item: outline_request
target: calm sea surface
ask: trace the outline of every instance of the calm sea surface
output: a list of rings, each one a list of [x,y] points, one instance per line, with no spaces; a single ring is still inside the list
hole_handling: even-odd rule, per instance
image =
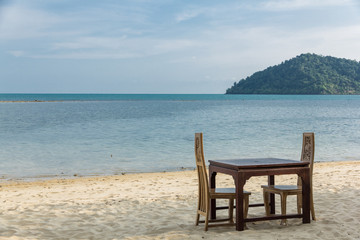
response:
[[[302,142],[302,132],[315,131],[315,161],[329,161],[360,160],[360,96],[310,96],[268,95],[192,95],[94,94],[0,94],[0,178],[13,178],[20,177],[89,175],[106,174],[120,174],[126,172],[141,172],[172,171],[195,167],[193,146],[194,132],[204,132],[205,159],[212,159],[246,157],[274,157],[299,159]]]

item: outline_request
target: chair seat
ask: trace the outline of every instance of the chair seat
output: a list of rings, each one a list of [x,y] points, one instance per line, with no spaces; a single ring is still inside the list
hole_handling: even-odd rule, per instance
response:
[[[221,198],[222,196],[227,197],[231,196],[231,197],[235,199],[236,198],[235,193],[236,193],[236,189],[234,188],[215,188],[215,192],[214,189],[210,189],[210,194],[214,197]],[[242,192],[246,195],[251,195],[251,192],[245,191]]]
[[[198,201],[198,205],[196,213],[196,220],[195,225],[198,225],[200,221],[200,215],[205,216],[205,231],[207,231],[209,226],[209,222],[215,222],[228,221],[227,225],[234,225],[233,217],[234,201],[236,198],[236,192],[235,188],[221,188],[211,189],[209,186],[208,179],[205,162],[203,147],[203,133],[195,133],[195,153],[196,167],[198,175],[199,197]],[[225,219],[216,219],[216,216],[214,216],[215,220],[209,219],[210,215],[210,207],[214,199],[227,199],[229,203],[228,207],[219,207],[213,206],[215,211],[212,213],[216,213],[216,210],[228,209],[229,213],[229,217]],[[244,219],[246,219],[248,211],[249,203],[249,198],[250,192],[244,192],[243,199],[243,209]],[[223,224],[213,224],[210,226],[223,226]],[[216,200],[214,202],[216,205]]]
[[[236,189],[234,188],[215,188],[215,193],[234,193],[234,194],[236,193]],[[243,193],[246,194],[250,194],[250,192],[244,190]]]
[[[267,216],[270,216],[270,208],[272,204],[274,204],[272,196],[270,199],[271,194],[279,194],[281,201],[281,214],[286,216],[286,201],[288,195],[297,195],[297,208],[298,214],[301,214],[302,204],[302,186],[296,185],[276,185],[262,185],[265,210]],[[309,181],[310,193],[310,209],[313,221],[315,218],[315,214],[313,198],[312,178],[313,170],[315,143],[314,132],[309,133],[303,133],[303,141],[300,161],[309,163],[310,172]],[[281,222],[282,224],[286,224],[286,217]],[[298,175],[298,184],[300,184],[301,177]],[[274,211],[274,208],[271,210]]]
[[[301,191],[301,186],[293,185],[263,185],[261,187],[264,189],[271,190],[288,191]]]

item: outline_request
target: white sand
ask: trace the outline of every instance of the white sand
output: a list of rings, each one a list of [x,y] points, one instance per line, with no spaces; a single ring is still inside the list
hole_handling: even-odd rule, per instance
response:
[[[197,200],[197,177],[195,171],[164,173],[138,174],[117,176],[82,178],[62,180],[57,179],[35,182],[0,182],[0,239],[360,239],[360,162],[333,162],[329,163],[316,163],[314,171],[314,193],[315,209],[318,220],[304,225],[300,219],[288,219],[288,226],[280,226],[279,220],[251,223],[247,224],[249,229],[241,232],[236,231],[234,226],[209,228],[208,232],[203,232],[203,225],[194,226]],[[250,203],[257,203],[262,202],[261,184],[266,184],[267,177],[254,177],[247,182],[246,189],[252,192]],[[225,175],[218,174],[217,181],[219,187],[233,187],[233,182],[231,178]],[[276,182],[296,183],[295,176],[276,176]],[[290,196],[288,200],[288,212],[296,212],[296,197]],[[249,209],[249,216],[260,216],[264,214],[263,207]],[[226,216],[226,211],[217,214]],[[281,207],[277,206],[277,212]]]

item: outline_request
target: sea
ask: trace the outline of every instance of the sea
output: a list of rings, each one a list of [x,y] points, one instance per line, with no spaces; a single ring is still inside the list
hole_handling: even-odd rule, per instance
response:
[[[235,95],[213,94],[0,94],[0,179],[22,179],[123,174],[145,172],[182,171],[195,168],[194,147],[194,133],[203,132],[205,160],[242,158],[273,157],[300,160],[303,132],[315,132],[315,162],[360,160],[360,96],[356,95]]]

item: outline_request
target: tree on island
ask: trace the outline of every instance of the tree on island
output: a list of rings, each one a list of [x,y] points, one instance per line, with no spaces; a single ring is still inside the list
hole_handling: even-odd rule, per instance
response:
[[[237,83],[235,82],[233,86],[227,89],[226,94],[360,94],[360,62],[355,61],[342,58],[338,58],[307,53],[285,61],[280,64],[255,73],[251,76],[241,80]]]

